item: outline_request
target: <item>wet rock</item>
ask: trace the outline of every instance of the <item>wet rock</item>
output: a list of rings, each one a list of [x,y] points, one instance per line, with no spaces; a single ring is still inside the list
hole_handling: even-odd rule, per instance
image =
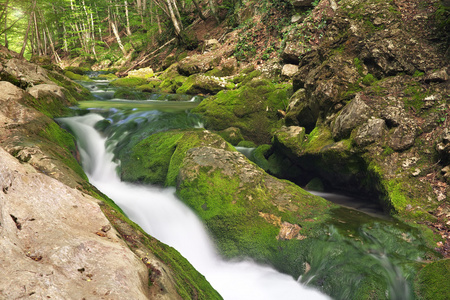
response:
[[[107,232],[107,238],[96,235],[97,230],[109,222],[103,214],[95,199],[75,189],[69,188],[60,182],[21,164],[0,147],[0,189],[7,192],[0,192],[0,205],[2,213],[0,219],[2,238],[0,242],[0,259],[3,275],[0,279],[0,297],[7,299],[15,299],[35,294],[57,299],[76,298],[91,298],[95,295],[107,295],[111,298],[124,299],[146,299],[147,269],[122,240],[113,228]]]
[[[367,120],[370,112],[370,109],[368,105],[366,105],[362,99],[360,94],[357,94],[353,100],[348,104],[344,107],[339,115],[336,119],[332,127],[332,134],[334,139],[340,139],[348,137],[353,129],[360,125]]]
[[[361,146],[365,146],[381,139],[386,129],[385,121],[381,119],[374,118],[369,120],[359,128],[354,139],[357,145]]]
[[[293,76],[298,70],[298,66],[296,65],[289,64],[285,64],[282,69],[281,73],[282,77],[287,78],[289,79],[293,77]]]

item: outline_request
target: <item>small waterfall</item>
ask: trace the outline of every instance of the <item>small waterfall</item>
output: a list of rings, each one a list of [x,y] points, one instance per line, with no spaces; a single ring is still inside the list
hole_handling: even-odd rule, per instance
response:
[[[117,165],[112,162],[112,149],[105,149],[105,140],[93,127],[96,122],[103,119],[99,114],[89,114],[84,116],[60,119],[60,121],[70,127],[76,136],[82,158],[83,166],[88,174],[91,183],[116,202],[131,219],[142,227],[145,231],[167,244],[177,249],[183,256],[187,258],[196,269],[203,274],[215,289],[227,300],[252,299],[280,299],[284,300],[295,299],[329,299],[329,297],[299,283],[292,277],[282,274],[267,266],[259,265],[251,261],[225,261],[220,258],[202,223],[192,211],[176,198],[173,189],[163,189],[150,186],[144,186],[121,182],[116,173]]]

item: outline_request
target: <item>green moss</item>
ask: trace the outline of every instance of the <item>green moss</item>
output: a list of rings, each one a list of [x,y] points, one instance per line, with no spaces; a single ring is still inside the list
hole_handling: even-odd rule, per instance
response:
[[[72,154],[76,152],[76,148],[73,136],[63,129],[57,124],[54,122],[48,122],[45,127],[37,134],[44,139],[42,142],[47,148],[52,142],[54,145],[50,146],[50,151],[59,158],[62,162],[76,173],[83,179],[87,181],[88,179],[79,163],[76,160]]]
[[[252,155],[252,161],[254,162],[261,168],[265,171],[269,171],[269,163],[267,159],[270,155],[270,151],[272,147],[273,146],[266,144],[258,146],[253,152]]]
[[[304,151],[307,153],[317,153],[324,147],[333,143],[335,142],[332,138],[331,132],[328,128],[324,127],[315,127],[308,135],[304,147]]]
[[[84,81],[91,81],[91,79],[86,75],[82,75],[76,74],[70,71],[67,71],[63,74],[69,78],[73,80]]]
[[[428,299],[439,300],[450,299],[450,259],[446,259],[427,264],[423,264],[423,268],[419,272],[415,280],[415,292],[419,295],[419,299]]]
[[[109,74],[102,74],[98,75],[98,78],[106,79],[109,80],[113,80],[118,78],[115,74],[111,73],[107,73]]]
[[[132,147],[130,155],[121,158],[121,165],[120,167],[122,179],[127,181],[159,184],[169,186],[175,186],[180,166],[188,150],[192,148],[206,145],[214,147],[223,147],[224,144],[226,149],[232,150],[231,146],[225,143],[219,136],[206,132],[201,128],[196,130],[178,130],[156,133],[151,135]]]
[[[206,118],[208,128],[219,131],[231,127],[236,127],[240,129],[245,139],[252,141],[258,144],[268,143],[274,130],[281,126],[281,121],[277,113],[278,110],[284,110],[289,98],[291,87],[290,85],[276,85],[266,80],[263,79],[259,80],[254,80],[243,86],[235,90],[222,91],[213,97],[206,98],[192,111],[200,114]]]
[[[325,189],[323,183],[321,179],[316,177],[317,178],[314,178],[307,184],[305,188],[309,190],[323,192]]]
[[[159,87],[161,83],[160,81],[152,81],[148,83],[140,86],[137,86],[136,89],[143,92],[152,92],[156,91]]]
[[[256,144],[250,141],[247,141],[243,140],[245,141],[241,141],[236,145],[239,147],[253,148],[256,147]]]
[[[68,67],[64,69],[66,70],[64,71],[68,72],[75,73],[73,74],[83,75],[88,72],[92,70],[91,69],[87,67]]]
[[[373,84],[377,79],[371,74],[370,73],[368,74],[362,79],[362,83],[365,85],[369,86]]]
[[[113,81],[110,84],[117,87],[132,87],[141,86],[147,83],[146,79],[142,78],[132,77],[127,77],[125,78],[120,78]]]
[[[182,133],[175,132],[173,133],[166,133],[154,134],[137,144],[132,151],[131,157],[124,162],[122,162],[121,171],[121,178],[126,181],[160,184],[165,184],[171,158],[176,149],[177,143],[183,135]]]
[[[176,92],[178,94],[188,94],[192,95],[201,94],[215,94],[219,91],[225,89],[220,85],[218,84],[217,80],[211,77],[203,75],[195,74],[190,76],[183,82],[182,86],[177,89]]]
[[[49,79],[56,83],[56,84],[65,88],[69,93],[70,94],[66,94],[66,96],[70,102],[77,103],[74,101],[88,100],[92,98],[90,91],[79,84],[70,80],[69,80],[64,76],[57,72],[49,72],[48,75]]]

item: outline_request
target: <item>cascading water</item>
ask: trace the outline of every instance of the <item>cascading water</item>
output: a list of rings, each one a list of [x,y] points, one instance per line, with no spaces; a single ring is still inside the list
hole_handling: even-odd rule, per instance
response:
[[[169,245],[177,249],[183,256],[187,258],[196,269],[203,274],[215,289],[221,294],[223,298],[235,300],[240,299],[330,299],[325,295],[306,287],[287,275],[282,274],[267,266],[259,265],[251,261],[243,261],[235,262],[225,261],[220,258],[203,225],[193,212],[175,197],[173,189],[164,189],[148,186],[143,186],[121,182],[116,172],[116,164],[112,162],[111,149],[105,149],[105,139],[93,128],[94,124],[103,119],[99,114],[89,114],[84,116],[61,119],[60,121],[69,127],[76,135],[82,159],[83,166],[88,174],[91,183],[115,201],[132,220],[140,225],[145,231]]]

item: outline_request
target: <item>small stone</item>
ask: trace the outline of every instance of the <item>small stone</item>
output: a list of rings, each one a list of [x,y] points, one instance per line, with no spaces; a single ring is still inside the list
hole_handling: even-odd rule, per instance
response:
[[[418,176],[420,174],[421,170],[417,168],[416,168],[414,172],[411,174],[415,177]]]

